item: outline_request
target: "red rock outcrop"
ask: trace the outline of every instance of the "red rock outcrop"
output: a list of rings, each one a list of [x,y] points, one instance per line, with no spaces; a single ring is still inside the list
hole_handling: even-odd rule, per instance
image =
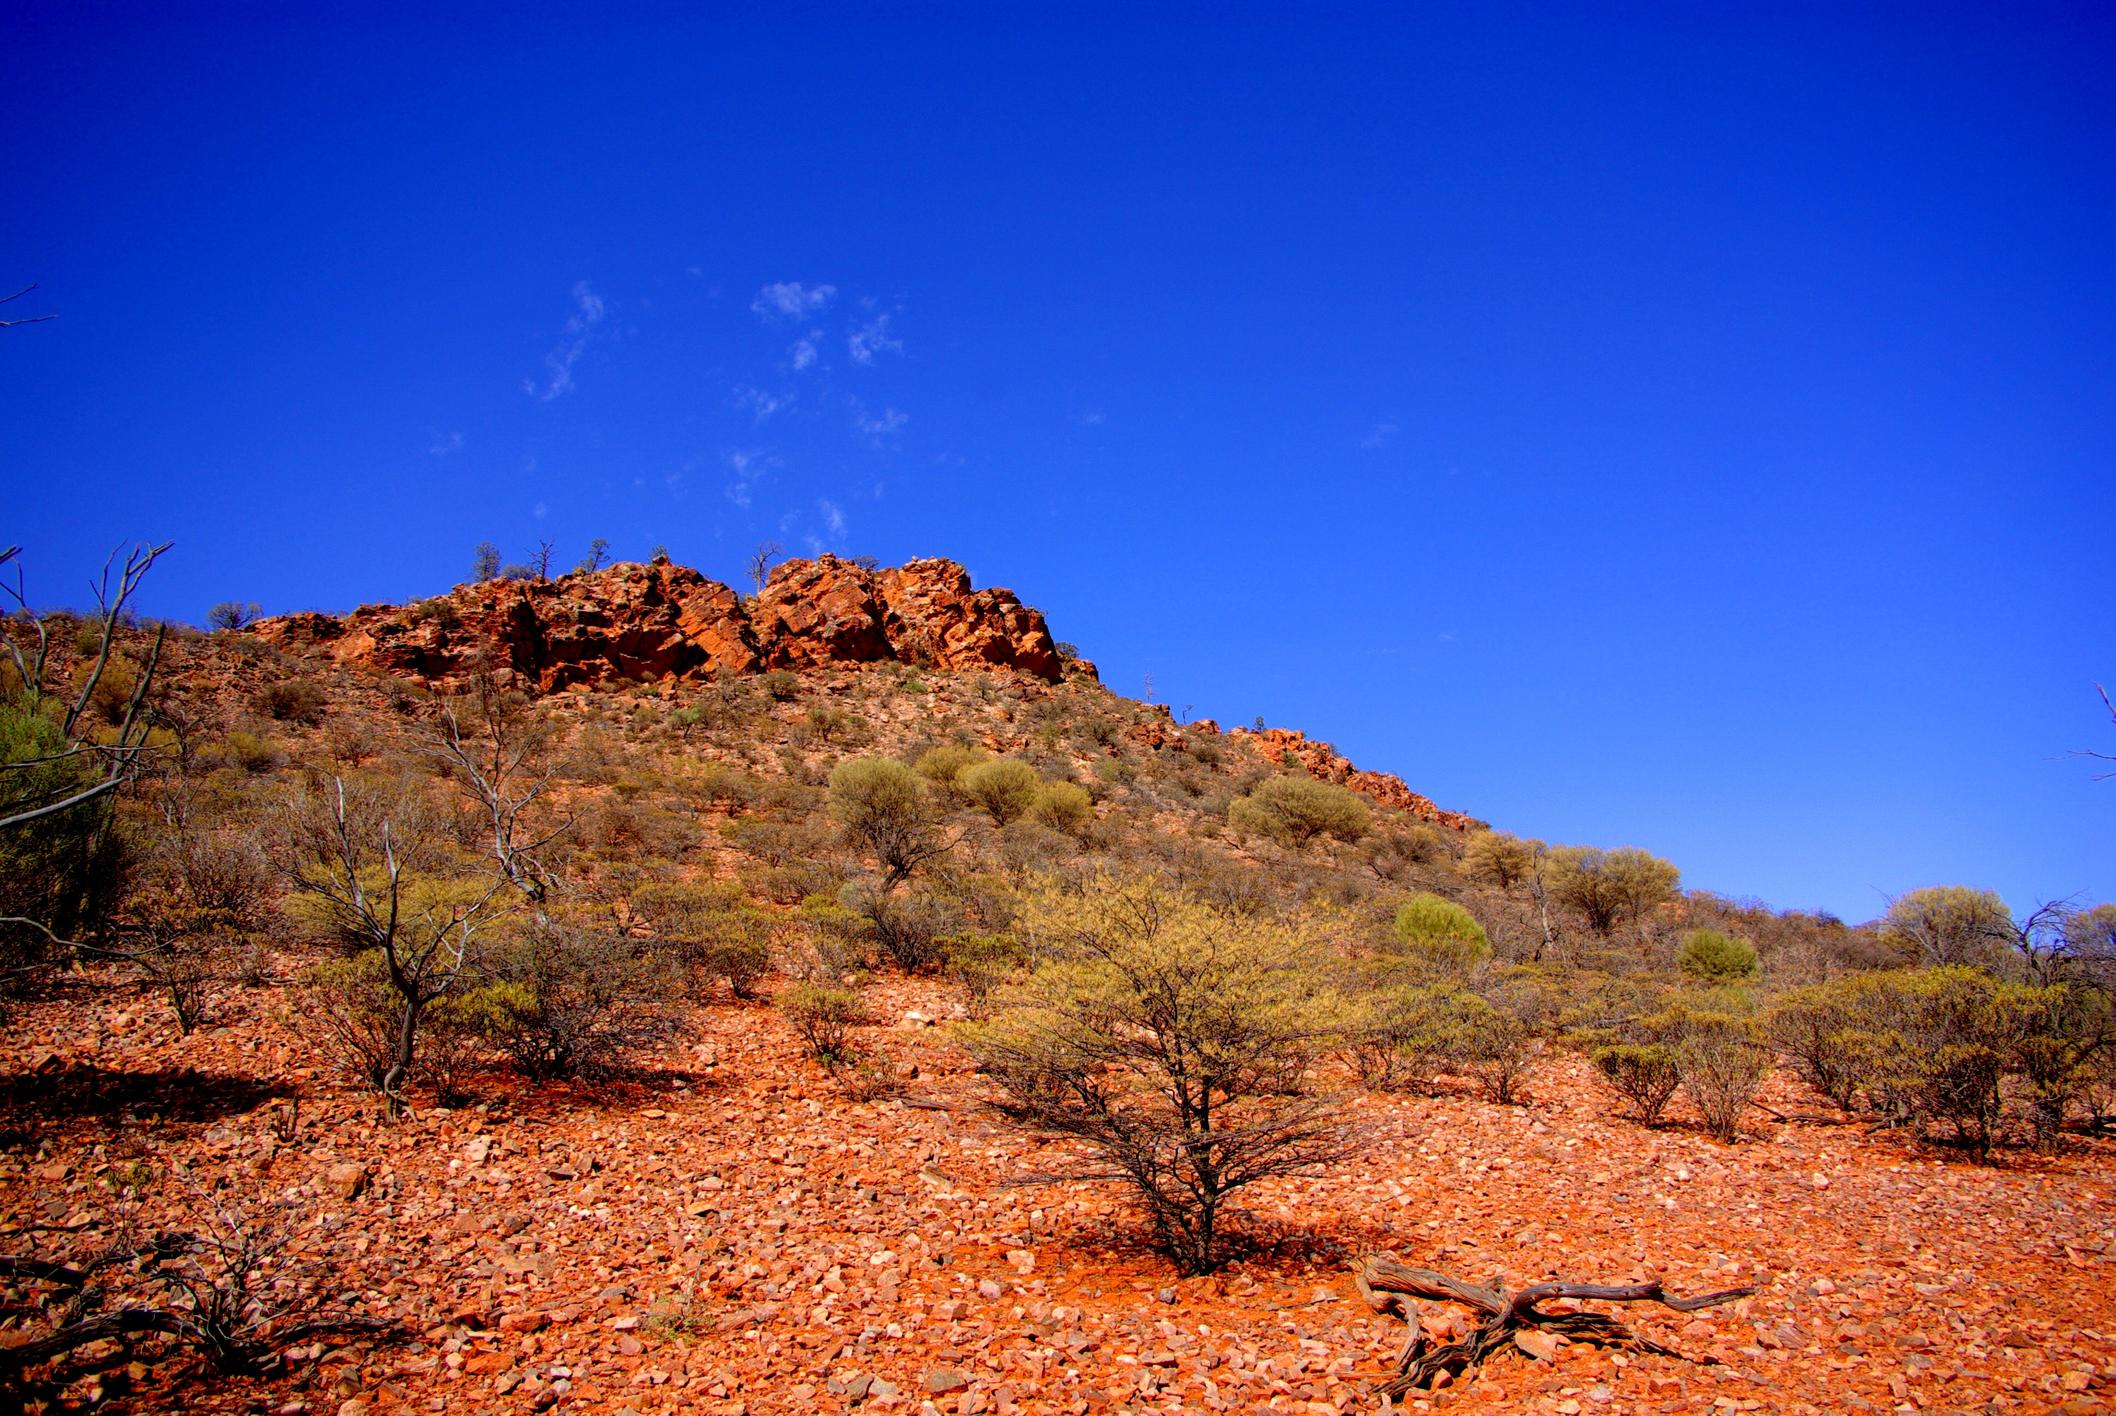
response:
[[[949,560],[917,560],[880,572],[827,555],[779,565],[761,594],[747,603],[729,587],[667,561],[621,564],[544,581],[506,580],[459,586],[447,595],[405,606],[365,606],[343,617],[304,612],[258,622],[252,632],[289,650],[322,653],[341,664],[370,667],[439,684],[460,678],[484,661],[539,692],[612,683],[702,679],[767,669],[898,661],[939,669],[1006,667],[1054,681],[1066,672],[1042,615],[1003,589],[973,590],[965,569]]]
[[[1464,813],[1441,809],[1430,799],[1411,790],[1401,779],[1391,774],[1360,770],[1325,743],[1309,740],[1300,730],[1280,728],[1251,729],[1233,728],[1225,736],[1254,744],[1267,759],[1282,767],[1297,767],[1317,779],[1342,785],[1386,806],[1402,810],[1418,819],[1460,831],[1468,831],[1481,823]]]

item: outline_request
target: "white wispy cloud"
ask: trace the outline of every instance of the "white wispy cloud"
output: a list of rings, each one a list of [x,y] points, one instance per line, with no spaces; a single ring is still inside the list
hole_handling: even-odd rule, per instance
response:
[[[573,311],[566,321],[561,342],[545,357],[545,374],[541,380],[533,378],[524,380],[524,391],[543,401],[551,401],[571,391],[574,386],[573,370],[608,314],[605,300],[583,278],[572,287]]]
[[[531,512],[534,519],[541,520],[546,519],[549,509],[545,501],[539,500],[533,506]]]
[[[464,445],[464,435],[458,430],[444,435],[436,433],[429,448],[430,454],[436,457],[444,457],[459,451]]]
[[[731,475],[725,491],[728,498],[737,508],[747,509],[752,505],[752,489],[776,464],[776,460],[767,450],[738,448],[723,454]]]
[[[871,413],[856,405],[853,420],[856,429],[878,447],[903,429],[910,420],[909,415],[894,408],[885,408],[879,414]]]
[[[1387,444],[1400,431],[1398,423],[1390,421],[1384,421],[1376,424],[1360,442],[1359,446],[1363,449],[1377,449]]]
[[[834,537],[842,537],[846,528],[846,521],[842,509],[834,502],[828,499],[818,499],[817,508],[830,535]]]
[[[831,303],[837,292],[834,286],[826,283],[807,285],[797,281],[771,283],[761,288],[751,303],[752,311],[767,322],[777,322],[801,319],[819,313]]]
[[[872,365],[879,354],[902,354],[904,344],[889,333],[890,314],[880,313],[850,331],[847,337],[847,352],[854,362],[864,365]]]
[[[788,357],[791,368],[797,371],[806,369],[815,364],[820,354],[822,330],[811,330],[789,347]]]
[[[736,386],[733,392],[733,400],[736,406],[749,412],[756,423],[761,425],[779,412],[791,406],[795,400],[792,394],[775,394],[752,384],[745,384]]]
[[[803,543],[812,558],[821,557],[825,552],[826,548],[821,539],[812,533],[803,536]]]

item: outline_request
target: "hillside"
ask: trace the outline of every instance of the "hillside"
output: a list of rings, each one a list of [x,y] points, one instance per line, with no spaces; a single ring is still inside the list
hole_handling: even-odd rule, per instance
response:
[[[462,586],[430,600],[167,635],[147,681],[153,627],[126,627],[96,711],[121,736],[128,703],[151,703],[155,754],[118,803],[113,839],[75,847],[56,829],[0,855],[9,889],[72,909],[78,951],[11,934],[22,977],[0,1032],[0,1252],[41,1257],[6,1269],[0,1355],[66,1323],[69,1292],[101,1292],[104,1311],[167,1299],[155,1275],[187,1265],[227,1287],[229,1250],[136,1253],[69,1288],[52,1274],[175,1229],[283,1244],[250,1272],[249,1371],[159,1335],[107,1338],[22,1369],[22,1400],[51,1409],[325,1412],[1372,1411],[1397,1362],[1405,1324],[1362,1300],[1351,1267],[1376,1251],[1509,1291],[1547,1279],[1755,1292],[1698,1312],[1626,1311],[1659,1349],[1543,1335],[1406,1396],[1410,1410],[1585,1411],[2103,1410],[2116,1383],[2116,1149],[2105,1133],[2116,1090],[2099,1043],[2070,1053],[2053,1123],[2051,1046],[2107,1031],[2088,983],[2053,949],[2028,976],[1987,929],[1952,973],[1924,968],[1902,921],[1864,927],[1685,891],[1668,861],[1513,837],[1287,727],[1224,728],[1113,694],[1034,609],[939,559],[884,570],[826,557],[781,564],[753,597],[666,561]],[[990,1042],[1035,984],[1071,976],[1037,921],[1112,880],[1147,881],[1168,920],[1188,909],[1313,964],[1328,1005],[1288,1026],[1283,998],[1225,1025],[1269,1040],[1240,1108],[1327,1102],[1334,1149],[1238,1191],[1223,1252],[1186,1273],[1130,1185],[1074,1176],[1092,1145],[1023,1123],[1038,1099]],[[1994,1041],[1973,1125],[1898,1051],[1833,1090],[1791,1024],[1880,1038],[1877,988],[1901,1034],[1936,980],[1993,1015],[2044,1020]],[[398,870],[403,920],[432,924],[433,990],[414,1067],[384,1078],[402,1015],[363,919]],[[53,616],[53,682],[80,683],[96,638]],[[1611,1059],[1666,1071],[1665,1109],[1641,1113]],[[1435,1344],[1470,1332],[1466,1310],[1425,1306]],[[1700,1057],[1751,1087],[1717,1110]],[[359,1325],[285,1335],[324,1309]]]

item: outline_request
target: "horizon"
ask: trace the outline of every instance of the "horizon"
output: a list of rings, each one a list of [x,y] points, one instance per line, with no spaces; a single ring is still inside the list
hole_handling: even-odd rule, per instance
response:
[[[542,15],[534,27],[396,12],[365,24],[236,10],[188,23],[140,9],[23,9],[23,76],[0,100],[11,132],[0,295],[36,283],[0,317],[58,316],[0,333],[1,443],[32,600],[63,602],[121,539],[176,542],[143,589],[141,613],[197,623],[214,601],[259,601],[267,614],[417,598],[462,582],[481,540],[516,561],[547,537],[568,566],[599,536],[625,561],[653,548],[737,588],[751,548],[952,559],[1036,609],[1123,694],[1224,723],[1292,726],[1441,803],[1527,837],[1654,850],[1683,869],[1683,886],[1866,921],[1903,890],[1953,882],[1998,890],[2012,906],[2116,897],[2116,787],[2071,753],[2116,741],[2095,684],[2116,681],[2115,179],[2093,134],[2116,127],[2116,16],[2089,8],[1864,12],[1339,10],[1297,24],[1245,9],[1222,22],[1097,12],[1102,22],[804,7],[806,33],[727,14]]]

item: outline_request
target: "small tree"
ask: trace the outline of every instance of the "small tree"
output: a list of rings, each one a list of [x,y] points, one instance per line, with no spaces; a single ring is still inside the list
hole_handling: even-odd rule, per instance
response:
[[[1460,863],[1463,873],[1473,880],[1507,890],[1528,878],[1535,861],[1535,852],[1540,843],[1526,840],[1509,833],[1482,830],[1471,836],[1464,845]]]
[[[1033,766],[1015,759],[996,759],[975,764],[961,771],[957,779],[961,792],[974,805],[988,813],[996,824],[1004,826],[1028,813],[1036,803],[1042,780]]]
[[[551,567],[555,551],[555,543],[550,540],[540,540],[536,551],[531,558],[530,564],[534,571],[536,579],[541,582],[549,580]]]
[[[1226,1258],[1220,1219],[1229,1196],[1262,1179],[1305,1173],[1345,1153],[1328,1101],[1309,1092],[1310,1061],[1337,1039],[1346,1020],[1344,1000],[1331,983],[1330,955],[1314,933],[1298,923],[1225,911],[1158,883],[1098,877],[1076,892],[1046,882],[1023,899],[1019,927],[1036,962],[1031,972],[997,991],[991,1018],[961,1028],[962,1040],[1005,1090],[1004,1114],[1032,1131],[1081,1143],[1101,1161],[1072,1178],[1126,1181],[1141,1199],[1159,1244],[1185,1273],[1209,1272]]]
[[[489,541],[479,542],[474,549],[471,576],[472,582],[481,583],[496,579],[500,573],[502,562],[501,554],[497,545]]]
[[[875,859],[882,873],[881,891],[886,894],[910,878],[915,869],[946,850],[923,785],[911,768],[891,758],[861,758],[843,762],[832,772],[828,784],[829,808],[850,842]]]
[[[1908,962],[1934,967],[1956,965],[1995,966],[2016,939],[2012,914],[1997,893],[1963,886],[1937,886],[1910,891],[1891,900],[1882,922],[1882,939],[1902,953]]]
[[[768,582],[771,568],[783,554],[783,546],[776,541],[766,541],[758,545],[752,552],[746,563],[746,570],[756,593],[760,593]]]
[[[575,569],[579,572],[592,572],[599,569],[605,563],[609,546],[608,539],[598,537],[591,540],[588,552]]]
[[[1548,883],[1553,897],[1579,911],[1596,934],[1606,935],[1620,921],[1636,921],[1649,909],[1674,898],[1680,877],[1676,866],[1639,848],[1559,847],[1548,854]]]
[[[1757,978],[1759,970],[1756,950],[1748,942],[1708,928],[1699,928],[1686,934],[1677,952],[1677,967],[1683,975],[1707,984],[1716,985],[1749,981]]]
[[[1354,842],[1364,835],[1372,819],[1369,810],[1357,795],[1343,787],[1304,776],[1281,775],[1264,780],[1247,795],[1229,804],[1229,821],[1240,830],[1264,836],[1290,846],[1301,847],[1323,835]]]
[[[244,630],[262,614],[261,606],[255,602],[222,601],[215,604],[208,610],[207,621],[209,628],[220,631],[234,632]]]

